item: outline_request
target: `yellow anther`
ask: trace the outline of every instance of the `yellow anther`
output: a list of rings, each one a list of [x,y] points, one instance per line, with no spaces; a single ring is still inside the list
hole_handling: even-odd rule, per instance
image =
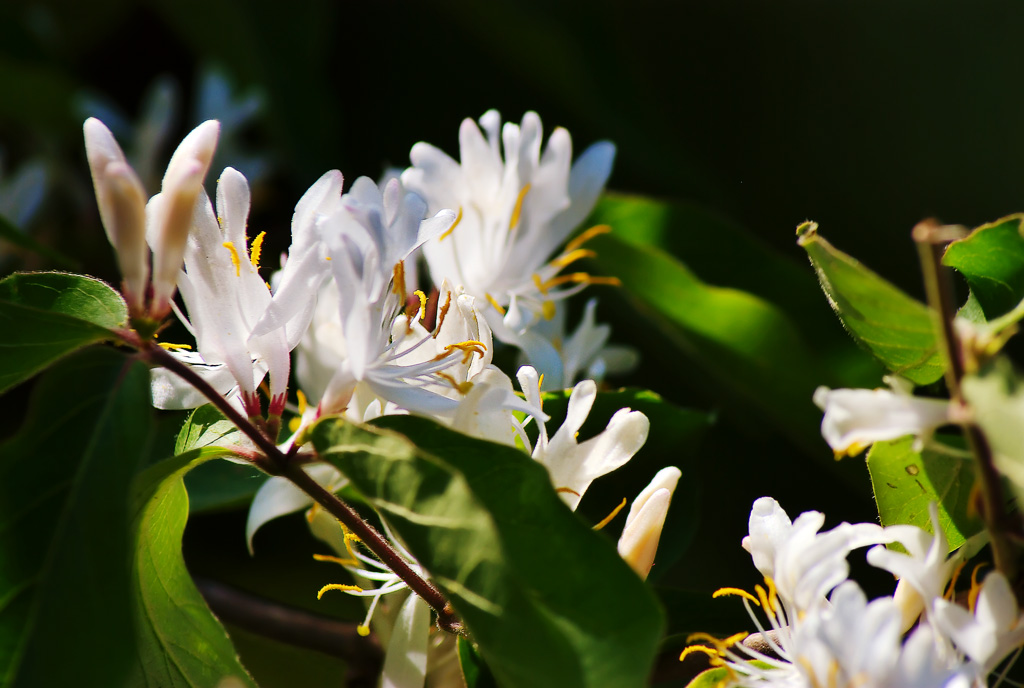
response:
[[[419,310],[417,314],[417,319],[421,318],[425,316],[425,311],[427,302],[427,298],[425,294],[422,290],[415,290],[414,295],[418,297],[420,305]]]
[[[238,253],[233,243],[229,241],[224,243],[221,245],[230,251],[231,259],[236,271],[236,276],[240,276],[240,265],[241,265]]]
[[[254,268],[258,270],[262,247],[266,232],[261,232],[253,239],[250,250],[250,261]]]
[[[987,564],[985,562],[981,562],[974,567],[971,576],[971,585],[968,597],[968,606],[970,611],[974,613],[977,600],[981,590],[981,586],[977,581],[977,575],[979,570]]]
[[[472,382],[467,381],[460,383],[455,380],[451,375],[443,372],[437,372],[436,375],[440,378],[444,380],[457,391],[463,395],[468,394],[473,387],[474,386]]]
[[[572,494],[580,498],[580,493],[567,487],[560,487],[556,489],[556,493],[567,493]]]
[[[360,587],[355,585],[337,584],[328,584],[319,590],[317,597],[319,601],[325,592],[332,590],[338,590],[348,592],[361,592],[364,590]]]
[[[538,378],[538,394],[540,394],[542,389],[544,377],[544,373],[541,373]]]
[[[840,460],[847,457],[854,457],[862,453],[871,446],[871,443],[853,442],[843,449],[834,450],[834,457],[836,461]]]
[[[288,424],[289,432],[293,433],[297,432],[301,426],[301,417],[295,416],[289,420]]]
[[[338,564],[343,566],[358,565],[358,561],[354,559],[346,559],[330,555],[314,554],[312,555],[315,560],[321,562],[329,562]]]
[[[627,498],[623,498],[620,504],[613,509],[608,515],[594,526],[593,525],[593,530],[600,530],[610,523],[625,506],[627,502]]]
[[[760,601],[761,605],[765,610],[774,611],[765,589],[759,584],[755,586],[755,591]]]
[[[181,344],[165,343],[162,342],[157,344],[166,350],[190,350],[193,348],[189,345],[185,344]]]
[[[579,283],[591,285],[596,284],[601,284],[615,286],[621,286],[621,282],[617,277],[594,276],[584,272],[575,272],[555,277],[543,283],[543,287],[542,294],[553,287],[568,283]]]
[[[684,661],[687,656],[696,652],[705,654],[714,660],[719,658],[718,652],[712,648],[700,645],[690,645],[682,651],[679,657],[679,661]]]
[[[551,341],[552,345],[557,352],[562,353],[562,349],[563,345],[561,337],[553,337]]]
[[[967,562],[962,560],[956,567],[953,573],[945,594],[944,598],[951,600],[954,598],[956,584],[961,573],[965,567]]]
[[[463,215],[463,208],[460,206],[458,210],[456,218],[451,226],[443,233],[439,237],[439,241],[443,240],[451,234],[460,223],[462,219]]]
[[[361,542],[361,538],[353,532],[348,531],[344,533],[344,538],[346,542],[354,541],[355,542]]]
[[[308,523],[312,523],[314,521],[317,514],[320,508],[319,504],[314,503],[306,513],[306,519]]]
[[[306,396],[301,389],[297,389],[296,392],[299,414],[302,415],[308,410],[308,401]]]
[[[777,589],[773,579],[769,576],[765,576],[764,579],[766,583],[768,591],[768,597],[770,605],[771,605],[770,610],[774,612],[779,606],[777,594]]]
[[[569,254],[580,247],[586,242],[595,237],[601,235],[612,232],[612,228],[608,225],[603,224],[589,228],[568,243],[565,248],[565,254]]]
[[[440,354],[437,358],[442,358],[452,353],[456,350],[461,350],[463,353],[461,364],[466,364],[471,360],[473,353],[484,357],[486,350],[486,345],[479,341],[471,340],[448,345],[443,348],[444,353]]]
[[[439,333],[451,304],[451,294],[450,290],[447,294],[445,303],[438,312],[437,319],[433,335],[436,338]]]
[[[724,587],[715,591],[712,595],[713,599],[725,596],[739,596],[752,602],[756,605],[760,606],[760,603],[756,597],[747,591],[738,588],[730,587]]]
[[[370,630],[368,626],[361,623],[357,628],[357,632],[361,637],[365,637],[370,634]]]
[[[550,265],[558,268],[562,268],[580,259],[596,257],[597,253],[589,249],[578,249],[562,254],[551,261]]]
[[[400,261],[395,264],[393,271],[393,291],[404,300],[407,293],[406,291],[404,261]]]
[[[509,225],[509,231],[515,230],[519,222],[524,200],[532,185],[528,182],[520,191],[515,203],[512,213]]]
[[[726,638],[721,641],[725,647],[729,647],[738,643],[742,641],[749,636],[749,632],[742,631]]]
[[[533,282],[542,295],[547,293],[547,289],[542,279],[539,274],[535,273],[532,276]]]
[[[549,321],[555,317],[556,313],[556,304],[552,301],[544,301],[542,304],[542,314],[545,319]]]
[[[331,261],[333,259],[329,256],[325,256],[325,260],[327,261]]]
[[[492,306],[498,311],[500,315],[505,315],[505,309],[489,294],[485,293],[485,297],[490,304]]]

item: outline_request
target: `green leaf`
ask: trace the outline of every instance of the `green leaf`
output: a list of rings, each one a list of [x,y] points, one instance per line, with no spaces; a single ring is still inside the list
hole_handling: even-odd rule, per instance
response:
[[[850,256],[838,250],[818,234],[816,223],[806,223],[797,228],[799,245],[805,249],[817,273],[823,290],[834,310],[851,336],[889,369],[919,385],[930,384],[942,377],[945,365],[937,343],[931,314],[924,304],[909,296]]]
[[[593,239],[588,245],[598,253],[595,261],[603,273],[618,277],[637,310],[649,316],[667,339],[696,362],[697,366],[674,363],[692,373],[710,374],[715,391],[754,409],[742,413],[747,425],[761,423],[784,431],[809,451],[816,452],[820,446],[818,431],[820,415],[811,402],[814,389],[829,378],[818,370],[817,361],[786,314],[776,306],[750,293],[706,284],[685,266],[660,250],[623,241],[612,234]]]
[[[207,404],[194,410],[189,416],[178,435],[175,446],[175,454],[182,454],[193,449],[212,446],[227,447],[238,444],[241,439],[241,433],[236,426],[232,423],[212,404]]]
[[[188,497],[182,479],[189,470],[202,463],[226,455],[228,451],[215,447],[202,447],[155,464],[137,476],[132,490],[132,578],[131,591],[135,604],[135,627],[138,638],[138,652],[131,685],[158,686],[162,688],[215,688],[224,677],[233,676],[246,686],[255,686],[240,663],[225,630],[209,610],[193,582],[182,557],[182,537],[188,515]]]
[[[951,243],[943,256],[943,264],[954,268],[966,278],[972,295],[989,321],[1008,312],[1024,300],[1024,237],[1021,233],[1021,223],[1024,216],[1017,214],[977,228],[969,236]]]
[[[27,418],[19,432],[0,446],[0,684],[10,687],[60,686],[103,687],[124,684],[136,640],[131,629],[130,572],[125,564],[129,555],[129,485],[149,441],[152,425],[148,369],[111,350],[94,349],[63,361],[42,376],[34,387]]]
[[[457,640],[457,653],[463,678],[467,688],[496,688],[497,685],[493,676],[477,650],[467,638],[459,636]]]
[[[588,522],[597,523],[606,516],[625,498],[630,502],[646,487],[657,471],[666,466],[675,465],[684,473],[677,487],[665,525],[655,564],[648,578],[652,583],[658,581],[685,552],[700,522],[700,492],[695,463],[701,459],[700,446],[714,419],[709,413],[678,407],[651,391],[631,388],[599,392],[589,415],[580,432],[579,441],[583,441],[603,431],[614,413],[626,407],[644,413],[651,423],[649,436],[641,450],[624,466],[610,474],[596,480],[584,496],[577,510]],[[547,426],[552,434],[565,418],[569,395],[569,390],[562,392],[546,393],[543,398],[544,411],[552,417]],[[616,541],[625,521],[626,510],[601,531]]]
[[[698,675],[688,684],[686,688],[717,688],[723,685],[728,685],[730,677],[729,669],[725,667],[719,667],[706,670]]]
[[[1019,503],[1024,497],[1024,385],[1008,359],[1000,356],[976,374],[966,376],[962,382],[962,392],[965,399],[973,409],[976,423],[981,429],[993,454],[994,466],[1008,479]]]
[[[0,392],[30,377],[70,353],[89,344],[116,338],[111,329],[124,326],[127,320],[127,308],[121,296],[102,281],[86,276],[52,273],[15,273],[0,281]]]
[[[654,658],[663,623],[654,595],[619,557],[613,545],[570,512],[552,488],[546,469],[518,450],[461,435],[418,417],[383,417],[378,424],[404,433],[408,438],[389,432],[362,428],[332,418],[314,428],[311,439],[321,457],[341,469],[392,526],[446,594],[467,625],[486,662],[502,687],[633,687],[644,684]]]
[[[16,246],[41,255],[66,268],[73,268],[77,266],[77,262],[50,248],[38,242],[25,232],[20,230],[8,219],[0,214],[0,239],[5,240]]]
[[[873,445],[867,457],[867,464],[882,525],[906,524],[915,525],[929,532],[932,528],[929,513],[929,504],[937,501],[939,508],[939,522],[952,550],[963,544],[967,538],[981,531],[985,525],[971,512],[969,498],[974,479],[973,460],[926,448],[921,452],[914,451],[912,436],[897,440],[877,442]],[[954,442],[960,438],[947,438]]]

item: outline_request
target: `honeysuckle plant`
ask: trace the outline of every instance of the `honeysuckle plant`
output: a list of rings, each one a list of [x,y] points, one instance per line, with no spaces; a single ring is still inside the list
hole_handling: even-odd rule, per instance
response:
[[[670,203],[604,193],[616,149],[596,142],[574,160],[569,132],[557,127],[546,140],[536,112],[506,124],[493,110],[459,128],[460,161],[425,143],[412,146],[409,166],[380,181],[328,170],[298,199],[287,231],[263,220],[246,176],[232,166],[210,176],[220,124],[207,120],[187,135],[170,158],[160,189],[147,189],[107,126],[93,117],[84,122],[85,149],[100,218],[121,271],[119,289],[84,274],[21,271],[0,279],[0,389],[8,392],[35,377],[23,427],[0,446],[0,673],[6,685],[259,686],[243,636],[246,630],[339,654],[349,666],[337,683],[408,688],[466,686],[634,688],[641,685],[752,686],[983,686],[1005,680],[1023,643],[1024,527],[1017,504],[1024,489],[1024,401],[1008,350],[1024,309],[1024,240],[1018,215],[970,231],[925,220],[915,229],[928,303],[912,298],[827,242],[811,222],[796,230],[828,301],[853,340],[810,341],[802,309],[704,280],[658,244],[675,212]],[[735,430],[756,434],[766,427],[827,469],[866,451],[867,474],[847,481],[875,500],[880,522],[830,524],[815,510],[791,519],[777,500],[754,500],[745,537],[717,523],[711,549],[697,550],[696,523],[709,501],[742,517],[733,486],[702,484],[700,461],[731,465]],[[216,509],[245,511],[235,542],[286,567],[314,564],[321,581],[299,591],[329,622],[270,598],[250,597],[189,572],[181,547],[189,516]],[[654,353],[646,378],[702,410],[686,409],[638,387],[613,388]],[[747,573],[710,565],[724,541],[746,550],[762,579],[751,587]],[[313,547],[300,562],[265,538],[272,522]],[[685,590],[670,583],[677,570],[708,569],[727,579]],[[848,560],[861,551],[887,583],[859,583]],[[764,493],[801,469],[796,463],[758,476]],[[716,422],[726,429],[705,451],[694,450]],[[967,281],[964,304],[951,280],[954,269]],[[53,647],[67,648],[69,661],[51,661]],[[173,447],[158,429],[173,425]],[[285,247],[278,263],[267,246]]]

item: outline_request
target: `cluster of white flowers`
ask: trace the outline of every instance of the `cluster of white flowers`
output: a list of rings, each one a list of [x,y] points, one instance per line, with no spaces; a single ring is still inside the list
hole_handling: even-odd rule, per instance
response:
[[[305,193],[293,212],[290,247],[269,282],[259,273],[264,233],[248,236],[250,193],[246,177],[229,167],[219,175],[214,205],[201,187],[216,144],[218,123],[207,121],[186,138],[169,164],[162,192],[146,204],[144,191],[110,132],[95,118],[85,122],[85,138],[104,225],[117,252],[134,318],[159,321],[172,309],[195,338],[196,347],[161,344],[257,423],[275,432],[287,408],[291,373],[299,383],[287,451],[303,440],[306,428],[328,414],[363,422],[385,414],[421,414],[469,435],[524,448],[549,471],[553,486],[573,511],[593,480],[623,465],[642,447],[648,435],[648,419],[638,411],[619,410],[602,433],[581,443],[576,438],[596,398],[595,380],[580,381],[571,392],[565,424],[549,437],[540,390],[570,387],[581,372],[596,378],[632,364],[629,353],[606,345],[610,329],[595,322],[595,303],[591,301],[576,332],[566,334],[564,299],[594,283],[615,284],[617,280],[564,269],[594,253],[583,244],[610,228],[601,225],[577,233],[605,186],[615,153],[610,142],[594,144],[573,163],[570,135],[556,128],[543,149],[540,117],[528,112],[520,124],[502,123],[494,110],[475,122],[466,119],[460,130],[460,162],[424,142],[412,147],[410,168],[380,185],[362,176],[344,193],[341,172],[329,171]],[[634,501],[617,548],[642,578],[650,571],[679,470],[664,468]],[[333,523],[327,528],[314,508],[309,521],[361,585],[328,586],[371,598],[365,629],[382,596],[406,587]],[[254,498],[247,528],[248,541],[267,520],[308,507],[311,500],[282,478],[271,478]],[[424,654],[428,614],[422,601],[409,601],[382,634],[393,636],[388,655]],[[205,402],[197,390],[166,369],[153,370],[153,404],[164,409],[193,408]],[[510,376],[493,364],[495,340],[519,350],[519,397]],[[308,473],[333,491],[346,481],[332,466],[311,465]],[[425,668],[385,685],[423,685]],[[417,262],[423,259],[433,287],[419,291]],[[530,422],[537,426],[533,444],[525,431]],[[152,281],[146,239],[153,250]],[[416,569],[413,556],[394,543]],[[185,310],[172,300],[177,288]],[[269,398],[265,416],[260,390]]]
[[[967,559],[981,543],[972,540],[952,554],[940,527],[937,506],[930,507],[934,535],[912,525],[843,524],[820,533],[825,517],[819,512],[805,512],[792,521],[775,500],[765,496],[754,503],[749,520],[749,535],[742,540],[766,584],[755,586],[755,594],[735,588],[722,588],[714,596],[739,596],[759,633],[751,637],[744,633],[722,640],[698,633],[701,643],[687,647],[681,657],[697,652],[709,655],[714,666],[726,667],[722,685],[791,687],[854,686],[861,688],[968,688],[986,685],[987,678],[1024,640],[1024,619],[1005,576],[993,570],[979,584],[975,567],[966,596],[958,593],[957,581]],[[893,595],[869,601],[858,584],[849,579],[848,555],[855,549],[874,545],[867,553],[868,563],[890,572],[900,580]],[[899,543],[902,551],[885,546]]]

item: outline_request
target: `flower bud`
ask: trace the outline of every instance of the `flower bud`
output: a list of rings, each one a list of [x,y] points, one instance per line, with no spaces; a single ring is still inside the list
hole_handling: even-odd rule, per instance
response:
[[[634,500],[618,543],[618,553],[645,580],[653,565],[669,505],[681,473],[677,467],[666,467],[658,472],[647,487]]]

